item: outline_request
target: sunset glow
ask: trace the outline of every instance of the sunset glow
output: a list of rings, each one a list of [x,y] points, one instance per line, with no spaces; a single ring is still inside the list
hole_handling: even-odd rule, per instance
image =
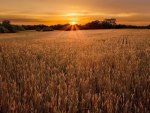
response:
[[[74,21],[70,22],[71,26],[72,25],[78,24]]]
[[[0,10],[0,21],[5,20],[3,19],[8,19],[12,21],[12,23],[19,24],[44,24],[48,25],[59,24],[64,24],[69,23],[74,21],[79,24],[84,24],[90,21],[97,20],[102,20],[106,18],[116,18],[118,23],[128,24],[139,25],[146,25],[150,23],[150,9],[149,4],[150,6],[150,0],[124,0],[126,1],[118,0],[109,0],[105,1],[101,0],[78,0],[74,1],[66,0],[43,0],[45,1],[37,0],[0,0],[1,5]]]

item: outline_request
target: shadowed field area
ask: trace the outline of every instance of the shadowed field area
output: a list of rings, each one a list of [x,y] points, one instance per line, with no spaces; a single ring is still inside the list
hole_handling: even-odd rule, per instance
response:
[[[30,31],[13,34],[0,34],[0,83],[1,89],[0,94],[1,100],[0,98],[1,113],[89,113],[150,113],[150,34],[150,30],[126,30],[104,30],[70,31],[37,32]]]

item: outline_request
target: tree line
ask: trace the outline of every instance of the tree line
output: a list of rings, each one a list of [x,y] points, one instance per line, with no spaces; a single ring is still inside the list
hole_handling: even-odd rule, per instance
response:
[[[76,24],[77,25],[64,24],[50,25],[52,26],[42,25],[12,25],[10,21],[9,20],[5,20],[0,23],[0,33],[15,33],[19,31],[29,30],[44,31],[62,30],[70,31],[71,30],[78,30],[78,29],[82,30],[97,29],[126,29],[124,28],[135,29],[140,28],[140,29],[144,28],[142,29],[150,29],[150,25],[146,26],[140,26],[130,25],[116,24],[115,19],[106,19],[103,21],[98,21],[100,20],[92,21],[91,22],[84,24],[86,25],[82,25]]]

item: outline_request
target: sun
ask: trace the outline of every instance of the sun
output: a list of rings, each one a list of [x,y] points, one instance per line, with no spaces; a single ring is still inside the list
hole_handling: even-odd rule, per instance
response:
[[[73,21],[69,23],[71,24],[69,25],[76,25],[78,23],[74,21]]]

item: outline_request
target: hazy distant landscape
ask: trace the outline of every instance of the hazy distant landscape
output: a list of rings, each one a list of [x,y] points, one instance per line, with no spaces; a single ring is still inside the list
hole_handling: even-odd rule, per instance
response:
[[[131,30],[127,29],[125,30],[102,30],[62,31],[45,32],[27,31],[11,34],[0,34],[0,81],[1,91],[0,96],[2,97],[0,100],[1,104],[0,113],[149,113],[150,111],[150,34],[150,30],[138,29]]]
[[[10,20],[3,20],[0,24],[0,33],[16,33],[22,31],[35,30],[33,31],[45,32],[57,30],[64,31],[69,31],[84,30],[88,30],[105,29],[150,29],[150,25],[145,25],[141,26],[133,25],[119,24],[117,23],[117,19],[113,18],[108,18],[110,19],[105,19],[101,21],[99,20],[94,20],[82,25],[77,23],[74,21],[73,21],[69,23],[63,24],[47,25],[42,24],[32,25],[18,25],[12,24]]]

